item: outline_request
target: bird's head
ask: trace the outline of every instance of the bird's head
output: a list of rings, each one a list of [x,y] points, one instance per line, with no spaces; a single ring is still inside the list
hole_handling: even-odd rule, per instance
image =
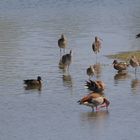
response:
[[[119,62],[116,60],[114,60],[112,64],[117,64]]]
[[[39,81],[41,81],[41,76],[38,76],[37,79]]]
[[[95,37],[95,41],[98,41],[98,37],[96,35]]]
[[[66,36],[63,34],[61,34],[61,39],[66,40]]]
[[[64,34],[61,34],[61,38],[64,38]]]

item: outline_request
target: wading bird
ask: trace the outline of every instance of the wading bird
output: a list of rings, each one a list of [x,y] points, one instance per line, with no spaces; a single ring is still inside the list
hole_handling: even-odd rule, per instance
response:
[[[114,69],[115,69],[119,72],[117,73],[122,73],[123,71],[127,70],[127,69],[129,65],[130,64],[128,64],[125,62],[119,62],[116,60],[114,60],[112,64],[113,64]]]
[[[96,55],[96,62],[97,60],[97,53],[99,53],[101,48],[101,41],[100,43],[101,38],[100,40],[96,35],[95,40],[92,45],[92,49],[93,51]]]
[[[140,63],[137,58],[133,55],[133,57],[132,55],[129,62],[132,67],[135,68],[135,75],[136,73],[137,67],[140,66]]]
[[[81,105],[85,105],[88,106],[92,108],[92,111],[94,111],[94,107],[96,111],[98,111],[100,107],[101,108],[106,107],[107,110],[110,103],[109,101],[106,97],[99,95],[101,94],[95,93],[91,93],[85,96],[77,102]]]
[[[61,49],[63,49],[65,53],[65,49],[67,46],[67,40],[64,34],[62,34],[60,39],[58,41],[58,45],[60,49],[60,53],[61,53]]]
[[[101,93],[104,91],[105,87],[105,83],[103,81],[97,80],[98,81],[89,80],[88,82],[87,80],[85,86],[90,90],[94,92]]]
[[[90,80],[92,76],[93,77],[95,74],[94,66],[90,65],[89,69],[88,67],[86,71],[88,76],[89,76],[89,78]]]
[[[60,58],[59,66],[60,64],[62,68],[69,70],[69,67],[71,63],[72,59],[72,50],[70,50],[70,53],[63,55],[61,59]]]

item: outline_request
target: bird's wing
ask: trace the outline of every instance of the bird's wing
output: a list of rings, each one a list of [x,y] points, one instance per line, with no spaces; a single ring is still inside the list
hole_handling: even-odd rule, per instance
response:
[[[95,98],[102,97],[102,95],[98,93],[94,92],[90,93],[89,96],[90,96],[95,99]]]

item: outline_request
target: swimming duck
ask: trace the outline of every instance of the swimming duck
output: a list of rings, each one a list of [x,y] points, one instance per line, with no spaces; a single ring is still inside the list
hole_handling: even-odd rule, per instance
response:
[[[94,107],[95,108],[97,112],[99,108],[107,107],[106,108],[107,110],[110,103],[109,101],[106,97],[99,95],[101,94],[95,93],[91,93],[85,96],[77,102],[81,105],[85,105],[88,106],[92,108],[92,111],[94,111]]]
[[[140,37],[140,33],[136,35],[136,38],[139,38]]]
[[[116,59],[115,61],[114,59],[113,64],[114,69],[118,70],[118,73],[120,73],[124,71],[125,70],[127,70],[127,67],[130,65],[125,62],[118,62]]]
[[[67,48],[67,40],[65,36],[63,35],[65,34],[62,34],[60,39],[58,41],[58,45],[60,49],[60,53],[62,48],[63,50],[64,48],[64,53],[65,51],[66,46]]]
[[[103,81],[98,80],[96,81],[90,80],[85,82],[87,83],[85,85],[89,90],[99,93],[103,92],[104,88],[105,90],[105,85]]]
[[[24,84],[29,87],[41,87],[42,83],[41,81],[41,77],[39,76],[38,75],[37,79],[30,79],[24,80]]]

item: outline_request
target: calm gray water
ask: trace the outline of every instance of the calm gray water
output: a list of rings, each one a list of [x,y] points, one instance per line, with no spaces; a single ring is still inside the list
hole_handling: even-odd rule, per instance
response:
[[[0,89],[0,139],[3,140],[87,140],[95,139],[102,140],[139,140],[140,136],[139,130],[140,126],[140,67],[135,77],[134,69],[129,68],[127,76],[118,76],[113,68],[111,64],[113,60],[106,58],[105,55],[124,51],[140,49],[140,39],[136,39],[135,35],[140,32],[140,0],[134,0],[66,0],[22,0],[24,1],[16,0],[10,1],[0,1]],[[104,110],[97,112],[91,112],[91,108],[83,106],[79,106],[76,102],[90,91],[84,88],[84,84],[88,77],[86,74],[86,68],[90,65],[96,63],[96,55],[92,52],[91,45],[96,35],[103,39],[101,52],[98,56],[98,63],[100,63],[100,72],[98,79],[103,80],[106,85],[105,94],[109,99],[111,103],[108,111]],[[68,44],[67,53],[71,48],[73,51],[73,59],[69,73],[63,72],[58,66],[60,56],[59,49],[57,45],[57,41],[62,32],[68,37]],[[25,90],[23,84],[23,79],[36,78],[39,74],[43,80],[43,86],[41,91],[33,90]]]

